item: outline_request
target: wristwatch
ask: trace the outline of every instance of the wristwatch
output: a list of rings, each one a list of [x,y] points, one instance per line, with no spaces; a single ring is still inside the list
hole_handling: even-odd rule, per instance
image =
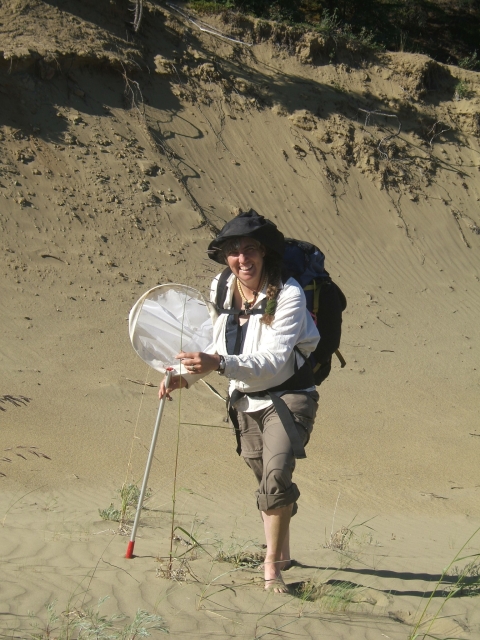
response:
[[[218,368],[215,370],[217,371],[219,375],[223,375],[225,371],[225,368],[226,364],[224,356],[220,355],[220,360]]]

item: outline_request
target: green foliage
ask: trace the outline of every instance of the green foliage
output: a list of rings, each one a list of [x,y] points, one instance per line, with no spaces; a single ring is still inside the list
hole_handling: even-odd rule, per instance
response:
[[[140,495],[140,488],[135,484],[125,484],[117,491],[120,495],[122,506],[122,511],[130,507],[136,508]],[[150,497],[152,493],[151,489],[147,489],[145,497],[146,498]]]
[[[114,507],[113,503],[111,503],[110,506],[105,509],[100,509],[98,510],[100,517],[104,520],[111,521],[120,522],[122,518],[122,515],[120,511]]]
[[[392,50],[404,50],[407,40],[410,51],[426,53],[440,62],[449,63],[458,63],[462,68],[476,70],[480,68],[476,50],[480,28],[480,5],[477,0],[466,0],[459,2],[440,0],[352,0],[278,0],[272,2],[265,0],[190,0],[190,6],[196,10],[210,13],[228,10],[251,15],[264,19],[305,26],[339,38],[344,37],[366,48],[386,48]]]
[[[466,564],[463,568],[456,566],[451,570],[451,575],[457,578],[456,582],[448,588],[443,590],[446,592],[454,591],[455,595],[468,596],[475,596],[480,595],[480,561],[479,556],[475,556],[473,560]]]
[[[121,504],[120,509],[116,508],[112,502],[106,509],[99,509],[99,514],[102,519],[124,523],[131,519],[134,511],[136,509],[140,495],[140,489],[136,484],[132,483],[130,484],[124,484],[118,491],[120,496]],[[151,489],[147,489],[145,495],[145,499],[151,498],[152,493]]]
[[[458,65],[460,67],[469,70],[477,70],[480,66],[480,62],[477,58],[477,51],[475,50],[473,54],[465,56],[459,60]]]
[[[190,3],[191,7],[197,11],[202,14],[215,14],[226,10],[235,9],[235,4],[231,1],[226,1],[204,0],[192,0]]]
[[[460,80],[455,86],[454,95],[454,99],[456,101],[469,98],[471,93],[469,85],[466,81]]]
[[[318,31],[328,36],[334,35],[340,28],[340,22],[337,16],[336,10],[331,13],[326,9],[321,15],[321,17],[318,23],[315,27]]]
[[[360,588],[350,582],[338,581],[333,581],[326,583],[317,582],[312,579],[301,583],[295,594],[302,602],[316,602],[320,605],[320,609],[329,612],[343,612],[347,610]]]
[[[116,624],[125,617],[117,614],[107,616],[100,613],[100,606],[109,598],[105,597],[100,600],[95,608],[77,609],[67,610],[57,615],[56,610],[56,600],[46,605],[47,617],[46,621],[32,623],[33,632],[28,635],[34,640],[133,640],[150,636],[151,631],[159,631],[169,633],[161,617],[139,609],[131,623],[120,626]]]
[[[416,640],[420,638],[433,637],[430,633],[431,628],[439,617],[447,602],[453,597],[458,595],[462,595],[462,591],[469,582],[466,578],[474,576],[473,584],[478,586],[478,578],[480,562],[480,554],[470,554],[466,556],[461,555],[473,539],[480,531],[478,527],[462,546],[450,563],[443,571],[441,576],[432,590],[430,595],[411,633],[408,637],[408,640]],[[446,594],[434,614],[431,613],[431,605],[437,593],[442,591]],[[444,584],[444,578],[452,573],[456,574],[458,578],[455,584],[445,589]],[[464,560],[469,560],[469,563],[462,569],[458,571],[456,563]],[[474,593],[468,595],[477,595],[479,590],[475,589]]]

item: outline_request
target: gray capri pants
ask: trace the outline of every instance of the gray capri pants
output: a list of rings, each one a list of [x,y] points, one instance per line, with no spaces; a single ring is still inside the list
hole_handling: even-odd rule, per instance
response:
[[[296,502],[300,495],[297,485],[292,481],[292,475],[295,468],[295,458],[289,437],[273,405],[265,409],[249,413],[237,412],[240,431],[241,455],[254,473],[260,486],[256,492],[258,509],[264,511],[294,504],[292,515],[297,511]],[[298,393],[286,393],[281,396],[292,414],[298,431],[304,445],[308,443],[317,411],[319,394],[315,391]]]

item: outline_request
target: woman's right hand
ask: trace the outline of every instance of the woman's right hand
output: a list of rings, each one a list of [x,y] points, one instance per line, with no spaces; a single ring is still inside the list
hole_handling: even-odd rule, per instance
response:
[[[179,375],[171,376],[169,387],[166,389],[166,376],[162,381],[160,385],[159,392],[159,398],[161,399],[166,396],[167,400],[172,400],[170,393],[175,390],[181,388],[188,388],[187,382],[185,378]]]

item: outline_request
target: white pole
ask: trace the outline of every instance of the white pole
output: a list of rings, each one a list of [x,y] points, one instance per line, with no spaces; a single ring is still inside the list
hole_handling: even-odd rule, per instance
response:
[[[138,526],[144,498],[146,492],[149,475],[153,459],[158,434],[166,399],[166,395],[164,395],[160,401],[155,425],[145,471],[134,522],[130,539],[125,557],[129,559],[133,558],[133,549],[134,549],[136,533]],[[173,369],[166,369],[165,388],[168,389],[172,375]]]

